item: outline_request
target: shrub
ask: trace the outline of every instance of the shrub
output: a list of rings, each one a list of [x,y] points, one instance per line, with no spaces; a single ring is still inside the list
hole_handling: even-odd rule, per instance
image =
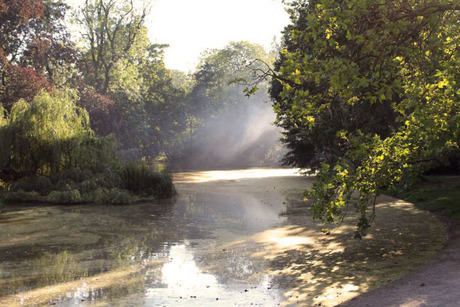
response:
[[[91,170],[87,169],[73,168],[72,168],[56,173],[51,176],[53,182],[58,183],[59,181],[63,181],[70,180],[76,183],[79,183],[89,179],[93,178],[93,174]]]
[[[32,182],[32,190],[36,191],[42,195],[47,195],[52,189],[52,184],[49,178],[48,178],[44,176],[40,176],[36,177],[33,177]]]
[[[129,191],[131,191],[139,195],[153,196],[157,198],[165,198],[173,196],[176,193],[172,181],[172,177],[166,173],[153,172],[145,163],[131,162],[122,167],[119,172],[121,183],[121,187]]]
[[[0,210],[5,207],[5,200],[3,196],[1,194],[0,196]]]
[[[20,202],[41,201],[42,199],[39,193],[35,191],[29,191],[29,192],[19,189],[21,190],[15,191],[11,191],[7,193],[6,192],[5,198],[7,201]]]
[[[97,204],[107,204],[122,205],[126,205],[132,203],[135,199],[128,191],[116,188],[108,189],[103,188],[99,188],[94,191],[85,195],[85,201],[90,202]]]
[[[97,204],[108,204],[109,202],[108,194],[108,190],[104,188],[98,188],[92,193],[91,194],[89,198],[89,201],[94,203]]]
[[[10,192],[16,192],[23,191],[28,192],[32,191],[31,185],[28,179],[26,177],[15,182],[11,185]]]
[[[78,189],[82,194],[89,193],[96,190],[99,187],[97,183],[93,180],[86,180],[78,184]]]
[[[18,181],[13,184],[10,191],[15,192],[21,191],[28,192],[36,191],[41,195],[47,195],[52,189],[52,184],[49,178],[42,176],[34,176],[32,177],[24,178]]]
[[[69,191],[74,189],[78,189],[78,184],[72,180],[70,179],[64,179],[66,180],[59,181],[55,184],[54,189],[54,190],[59,191]]]
[[[115,171],[114,170],[110,168],[106,168],[99,177],[98,180],[99,185],[100,185],[109,189],[122,186],[119,172]]]
[[[108,196],[110,204],[119,205],[126,205],[132,203],[134,200],[134,198],[128,191],[120,189],[114,188],[109,190],[109,192]]]
[[[82,201],[82,198],[79,191],[74,189],[70,189],[72,190],[64,191],[57,191],[55,190],[50,192],[46,198],[47,201],[55,203],[77,203]]]

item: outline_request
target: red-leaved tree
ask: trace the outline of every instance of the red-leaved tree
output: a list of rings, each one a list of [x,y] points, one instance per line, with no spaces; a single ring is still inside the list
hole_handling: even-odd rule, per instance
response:
[[[18,0],[0,0],[0,102],[6,109],[10,109],[15,102],[22,98],[30,100],[41,90],[52,90],[53,72],[57,66],[76,61],[76,53],[69,39],[62,21],[65,15],[67,5],[60,1]]]
[[[80,90],[80,98],[79,105],[85,109],[86,109],[90,117],[91,128],[100,136],[106,136],[111,133],[116,133],[120,128],[122,116],[121,110],[119,108],[112,100],[92,89],[87,87],[85,87]]]

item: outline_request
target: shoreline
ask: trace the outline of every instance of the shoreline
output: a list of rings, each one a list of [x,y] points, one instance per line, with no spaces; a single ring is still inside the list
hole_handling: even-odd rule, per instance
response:
[[[457,306],[460,301],[460,293],[457,288],[460,283],[460,223],[453,219],[440,214],[430,213],[434,216],[444,225],[448,236],[446,244],[433,259],[395,280],[374,290],[362,294],[354,298],[337,305],[341,307],[383,306]]]

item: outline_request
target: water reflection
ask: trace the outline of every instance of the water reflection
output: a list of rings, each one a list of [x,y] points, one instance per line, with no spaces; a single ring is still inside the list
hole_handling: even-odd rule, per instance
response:
[[[162,306],[174,303],[174,306],[188,305],[211,306],[219,304],[247,306],[251,304],[272,306],[281,302],[281,293],[271,289],[270,277],[266,274],[258,274],[258,278],[244,278],[239,274],[228,274],[232,271],[245,271],[245,275],[252,275],[256,273],[247,262],[250,255],[241,253],[240,257],[246,260],[242,262],[223,261],[213,268],[221,267],[217,270],[205,265],[203,259],[207,263],[211,260],[209,256],[217,254],[215,250],[210,249],[205,252],[197,250],[187,241],[180,245],[172,246],[169,253],[169,261],[162,266],[161,272],[156,271],[148,275],[162,274],[154,283],[146,284],[146,292],[142,302],[150,306],[157,305]],[[224,281],[217,276],[224,276],[230,277]],[[198,254],[202,254],[201,261],[196,259]],[[135,302],[135,298],[131,298],[130,302]]]
[[[272,176],[286,171],[245,171],[229,171],[228,176],[210,176],[209,172],[180,174],[176,176],[179,194],[174,203],[148,204],[121,207],[111,206],[45,206],[18,205],[8,207],[0,218],[0,306],[57,304],[63,306],[80,305],[139,306],[226,306],[230,305],[295,306],[331,306],[395,279],[434,256],[445,241],[443,226],[425,213],[415,210],[411,204],[387,199],[377,205],[378,215],[370,234],[362,240],[352,240],[355,221],[351,213],[340,226],[330,225],[331,233],[327,236],[320,231],[323,226],[313,223],[303,207],[296,208],[303,189],[311,185],[311,180],[297,175]],[[287,207],[296,214],[281,214]]]
[[[212,171],[190,172],[183,172],[174,174],[174,181],[177,183],[198,183],[220,181],[237,181],[247,179],[255,179],[277,177],[284,177],[299,176],[299,169],[245,169],[243,170],[216,170]]]
[[[270,184],[269,194],[265,185],[254,185],[249,188],[239,185],[213,184],[211,180],[194,185],[180,180],[177,185],[179,192],[174,204],[144,204],[126,207],[104,206],[48,206],[20,205],[10,206],[0,217],[0,237],[6,238],[0,242],[0,305],[49,303],[62,305],[87,304],[94,302],[110,302],[110,304],[162,305],[198,303],[202,305],[229,302],[246,305],[249,298],[254,303],[270,306],[281,301],[282,293],[272,288],[265,261],[254,260],[250,255],[257,251],[257,247],[241,248],[224,247],[230,242],[237,242],[257,232],[282,223],[287,219],[278,215],[283,209],[283,195]],[[277,174],[287,176],[287,170],[259,172],[245,170],[240,172],[240,178],[254,178],[271,177]],[[238,172],[230,171],[226,179],[235,180]],[[209,179],[209,171],[195,176]],[[219,181],[226,176],[217,176]]]

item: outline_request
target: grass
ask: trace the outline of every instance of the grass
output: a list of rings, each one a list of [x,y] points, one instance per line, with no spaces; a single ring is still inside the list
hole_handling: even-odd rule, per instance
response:
[[[426,176],[423,181],[416,184],[408,190],[397,194],[395,196],[415,204],[418,208],[429,211],[436,212],[442,212],[447,216],[460,221],[460,176]]]

